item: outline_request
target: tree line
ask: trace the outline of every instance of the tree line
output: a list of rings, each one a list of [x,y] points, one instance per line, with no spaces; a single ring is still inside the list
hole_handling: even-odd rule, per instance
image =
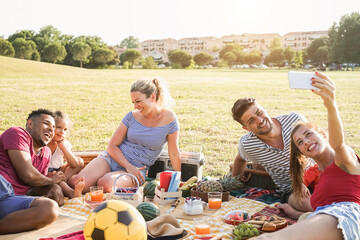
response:
[[[63,34],[53,26],[50,25],[42,27],[38,33],[31,30],[21,30],[9,36],[8,39],[0,39],[0,55],[38,61],[42,61],[89,68],[106,68],[120,64],[125,68],[132,68],[136,65],[140,65],[144,68],[155,68],[159,62],[157,62],[151,57],[143,58],[140,51],[136,50],[139,46],[139,40],[133,36],[123,39],[121,43],[113,47],[109,46],[98,36],[81,36],[75,37],[71,35]],[[310,62],[313,64],[346,63],[355,64],[360,64],[360,15],[357,11],[350,14],[342,16],[339,23],[334,22],[328,32],[328,36],[313,40],[310,46],[303,50],[295,52],[291,47],[282,48],[280,38],[275,38],[269,47],[270,52],[267,56],[263,56],[261,52],[254,50],[250,52],[245,52],[242,46],[234,44],[225,45],[219,52],[219,60],[217,63],[219,67],[227,66],[231,67],[234,63],[239,64],[259,64],[263,62],[268,65],[281,66],[288,64],[294,67],[300,67],[306,62]],[[205,52],[199,53],[192,57],[188,52],[178,49],[169,52],[168,56],[170,63],[173,68],[194,68],[196,65],[201,66],[208,65],[214,61],[213,56]],[[126,48],[125,52],[119,55],[114,47]]]

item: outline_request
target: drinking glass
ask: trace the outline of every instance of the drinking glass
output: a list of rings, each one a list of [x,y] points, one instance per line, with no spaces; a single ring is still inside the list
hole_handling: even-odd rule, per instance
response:
[[[222,192],[209,192],[208,195],[208,203],[209,209],[219,209],[221,208],[222,200]]]
[[[201,218],[195,218],[194,223],[195,221],[195,230],[196,234],[210,234],[211,232],[210,226],[210,222],[208,217],[203,217]]]
[[[91,201],[103,201],[104,195],[103,190],[103,186],[91,186],[90,189],[90,193]]]

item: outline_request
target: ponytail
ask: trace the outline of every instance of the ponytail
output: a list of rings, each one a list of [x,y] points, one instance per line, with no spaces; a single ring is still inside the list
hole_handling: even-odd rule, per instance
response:
[[[156,99],[156,103],[160,106],[164,108],[172,108],[174,105],[174,101],[171,96],[168,89],[167,85],[165,81],[158,78],[154,78],[153,80],[137,80],[131,87],[130,92],[135,92],[137,91],[143,94],[148,98],[152,95],[151,94],[155,93]]]

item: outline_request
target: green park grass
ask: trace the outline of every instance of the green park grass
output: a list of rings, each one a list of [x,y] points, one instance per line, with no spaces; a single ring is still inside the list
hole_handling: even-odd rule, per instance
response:
[[[103,150],[125,114],[133,109],[129,93],[130,86],[137,79],[157,76],[167,80],[172,95],[176,102],[175,110],[181,126],[179,142],[180,148],[185,151],[198,151],[200,143],[206,160],[204,168],[204,175],[219,176],[229,171],[229,166],[237,153],[237,144],[239,139],[245,132],[238,123],[233,120],[231,114],[231,107],[238,98],[245,97],[255,97],[268,111],[271,117],[293,111],[303,114],[307,119],[316,123],[321,127],[327,129],[327,115],[321,99],[309,90],[292,90],[288,88],[287,71],[283,70],[235,70],[223,69],[177,70],[166,69],[148,70],[137,69],[133,70],[92,70],[4,57],[0,57],[0,133],[13,126],[19,126],[24,127],[27,116],[32,110],[39,108],[47,108],[53,110],[63,110],[69,115],[73,122],[68,140],[73,144],[73,150]],[[360,72],[327,72],[337,85],[337,103],[344,123],[346,143],[360,155]]]

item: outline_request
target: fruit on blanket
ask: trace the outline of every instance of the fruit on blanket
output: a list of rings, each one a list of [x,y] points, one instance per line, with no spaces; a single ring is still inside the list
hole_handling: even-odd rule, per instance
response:
[[[145,220],[145,221],[149,221],[155,218],[160,215],[160,210],[154,203],[148,202],[142,202],[144,203],[140,203],[137,207],[137,210],[141,213]]]
[[[223,188],[221,184],[218,181],[214,180],[203,180],[198,183],[197,190],[201,192],[223,192]]]
[[[257,236],[260,234],[259,230],[252,225],[248,223],[242,223],[238,225],[233,229],[234,239],[236,240],[240,240],[244,237],[250,238],[249,237]]]
[[[191,185],[197,181],[198,180],[197,176],[194,176],[192,177],[185,182],[180,188],[182,190],[189,190]]]
[[[237,213],[231,214],[229,216],[229,220],[233,220],[240,221],[247,220],[248,218],[248,213],[244,212],[240,213],[236,212]]]
[[[92,213],[90,213],[84,228],[84,236],[85,240],[95,240],[99,239],[108,240],[118,239],[139,240],[137,239],[146,240],[147,238],[147,228],[145,220],[137,209],[131,205],[123,201],[119,200],[109,200],[97,206]]]
[[[234,177],[233,178],[231,174],[226,174],[228,175],[225,175],[218,180],[219,182],[223,187],[223,191],[229,191],[229,192],[234,190],[241,189],[243,186],[243,184],[240,179],[240,175]]]
[[[152,196],[152,198],[155,194],[155,191],[156,187],[160,185],[159,181],[154,180],[149,182],[145,185],[145,186],[143,190],[144,196]]]

